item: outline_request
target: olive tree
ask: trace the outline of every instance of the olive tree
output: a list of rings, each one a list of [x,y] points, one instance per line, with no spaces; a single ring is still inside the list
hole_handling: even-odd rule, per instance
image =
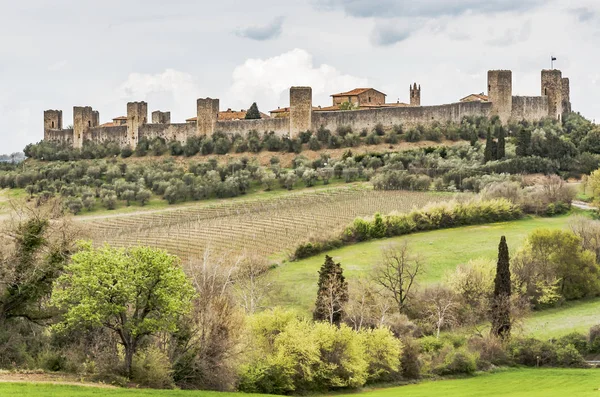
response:
[[[72,256],[70,264],[65,268],[65,272],[55,283],[52,300],[55,305],[65,311],[63,321],[55,326],[58,331],[82,327],[95,327],[108,329],[116,334],[125,351],[125,368],[127,375],[131,378],[132,360],[140,342],[144,337],[161,332],[175,332],[178,318],[189,312],[194,294],[194,289],[179,265],[179,259],[163,250],[145,247],[136,247],[128,249],[117,249],[106,245],[100,248],[93,248],[91,243],[81,243],[80,250]]]

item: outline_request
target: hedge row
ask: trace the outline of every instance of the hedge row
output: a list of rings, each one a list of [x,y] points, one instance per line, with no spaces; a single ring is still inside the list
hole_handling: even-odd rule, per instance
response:
[[[378,213],[371,219],[357,218],[351,225],[347,227],[339,238],[323,241],[313,241],[302,244],[297,247],[292,258],[296,260],[312,256],[321,252],[357,242],[380,238],[399,236],[421,231],[425,231],[463,226],[515,220],[522,217],[523,213],[520,207],[505,199],[496,199],[484,201],[454,202],[433,205],[405,214],[392,214],[383,216]]]

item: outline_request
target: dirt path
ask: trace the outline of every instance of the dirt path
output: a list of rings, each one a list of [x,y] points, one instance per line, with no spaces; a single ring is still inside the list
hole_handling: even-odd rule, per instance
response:
[[[101,388],[115,388],[117,387],[107,384],[90,382],[80,381],[78,377],[72,374],[52,373],[24,373],[0,372],[0,383],[36,383],[49,384],[62,385],[81,386]]]

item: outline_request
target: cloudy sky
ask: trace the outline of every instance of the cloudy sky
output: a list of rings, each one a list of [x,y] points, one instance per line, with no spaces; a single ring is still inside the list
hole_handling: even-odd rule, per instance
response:
[[[414,81],[422,85],[422,105],[453,102],[466,95],[485,91],[487,69],[512,69],[514,95],[540,95],[540,70],[550,66],[550,54],[557,57],[556,67],[571,79],[571,96],[574,109],[600,122],[600,2],[596,0],[299,0],[293,1],[175,0],[29,0],[4,4],[0,29],[0,154],[20,150],[27,144],[43,138],[43,109],[63,109],[64,126],[72,123],[72,107],[89,105],[100,111],[101,123],[126,113],[126,101],[146,100],[150,110],[171,110],[173,123],[195,115],[196,97],[219,97],[223,108],[246,108],[255,100],[263,112],[287,104],[290,85],[312,85],[315,104],[330,105],[329,94],[362,86],[372,86],[388,94],[388,101],[408,101],[408,85]]]

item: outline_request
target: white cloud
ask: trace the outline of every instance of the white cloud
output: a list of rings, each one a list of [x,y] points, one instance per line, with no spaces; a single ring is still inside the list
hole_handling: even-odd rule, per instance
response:
[[[131,73],[125,82],[121,84],[118,89],[119,95],[123,101],[145,101],[149,103],[149,111],[160,109],[160,110],[172,112],[172,120],[176,122],[179,119],[183,119],[196,115],[195,102],[201,93],[200,86],[197,78],[187,73],[172,69],[166,69],[164,72],[155,74]]]
[[[313,58],[307,51],[300,49],[295,49],[274,57],[265,59],[248,59],[241,65],[235,68],[233,72],[233,83],[229,91],[227,99],[237,107],[247,107],[253,102],[257,102],[263,112],[279,106],[287,106],[289,102],[288,91],[291,86],[311,86],[313,91],[313,103],[328,106],[330,102],[329,94],[368,85],[367,79],[345,74],[328,64],[314,65]]]

